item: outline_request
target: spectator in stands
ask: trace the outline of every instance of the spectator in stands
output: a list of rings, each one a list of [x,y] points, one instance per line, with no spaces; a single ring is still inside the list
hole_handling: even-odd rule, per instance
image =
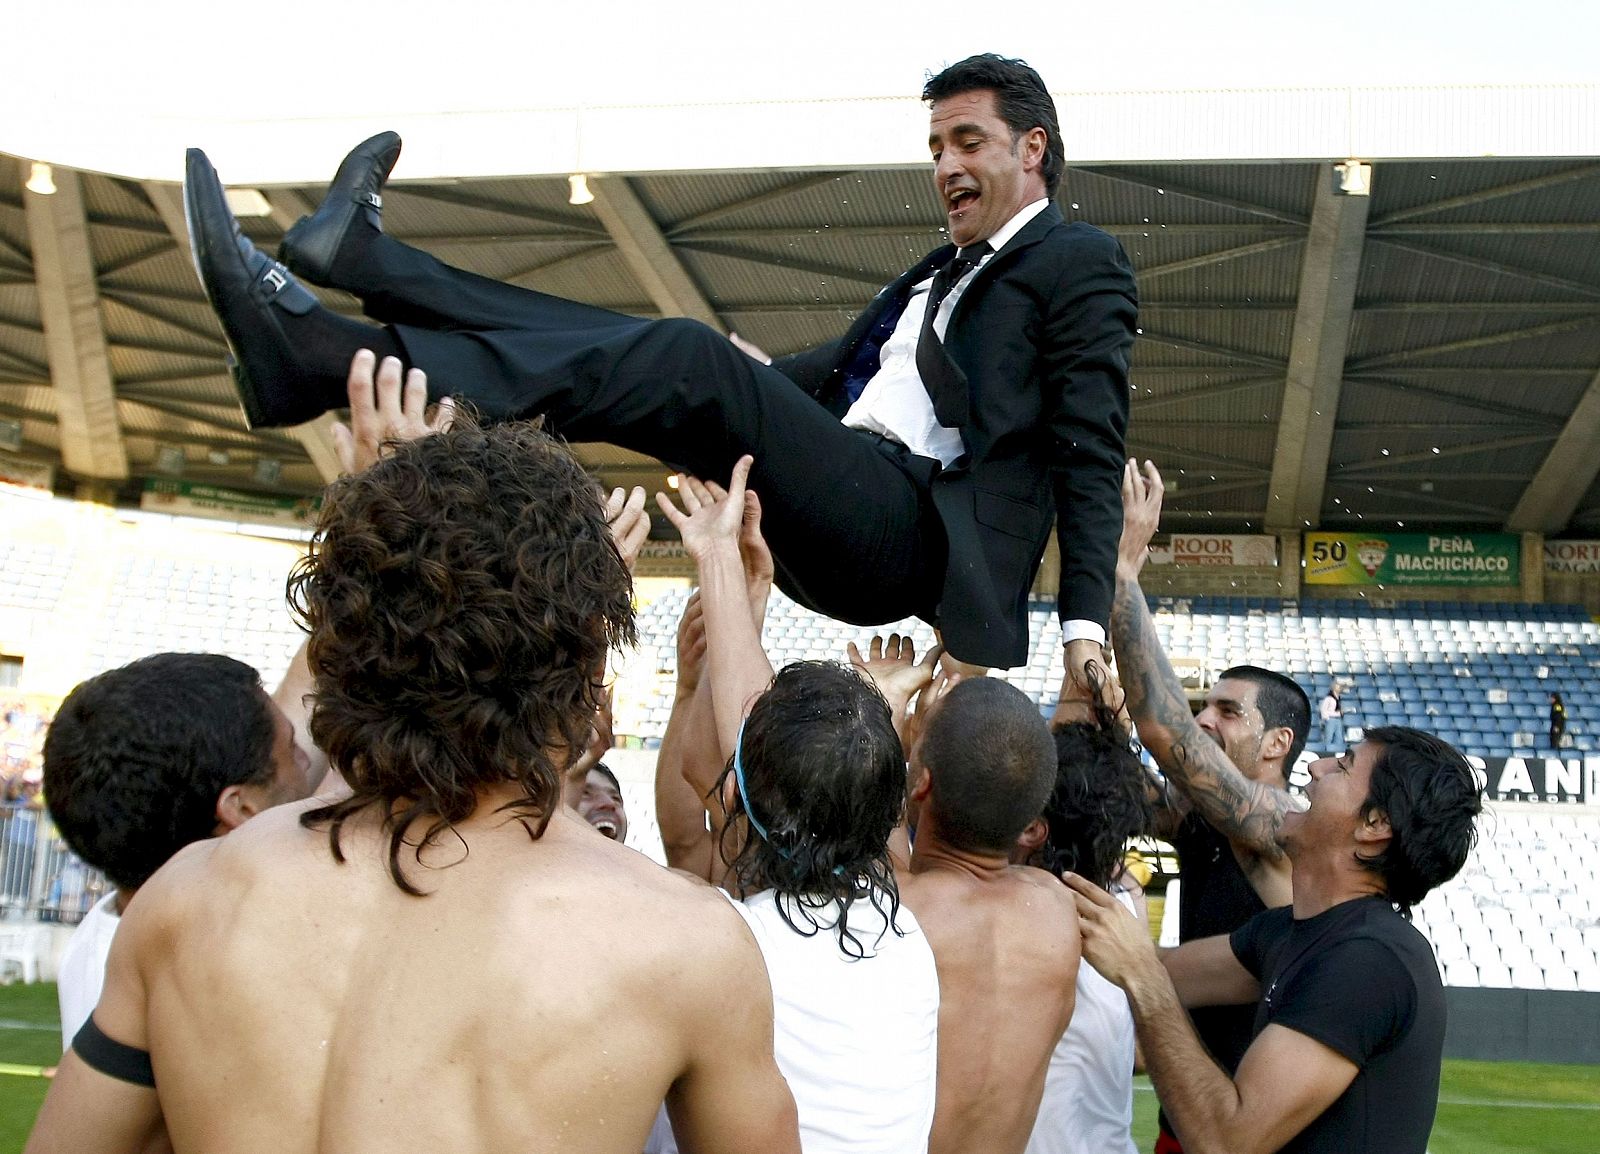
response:
[[[1567,710],[1560,692],[1552,692],[1550,696],[1549,715],[1549,730],[1550,744],[1552,748],[1559,751],[1564,741],[1567,721]]]
[[[1009,861],[1018,839],[1043,810],[1056,778],[1056,752],[1047,726],[1030,697],[999,679],[933,676],[935,654],[918,665],[909,640],[891,636],[887,645],[874,646],[861,666],[884,690],[899,718],[913,693],[921,694],[909,733],[908,811],[916,813],[914,852],[896,862],[905,901],[922,923],[933,949],[940,980],[938,1106],[928,1151],[937,1154],[980,1150],[1000,1154],[1024,1151],[1038,1112],[1051,1055],[1073,1017],[1080,948],[1069,895],[1048,872]]]
[[[1291,899],[1290,861],[1250,802],[1255,797],[1286,797],[1288,771],[1303,750],[1310,728],[1310,704],[1305,692],[1287,676],[1251,665],[1227,669],[1209,691],[1204,710],[1192,717],[1182,688],[1162,651],[1138,578],[1159,520],[1159,475],[1148,465],[1153,487],[1147,489],[1131,461],[1124,482],[1124,528],[1119,553],[1113,632],[1119,672],[1129,711],[1140,738],[1166,776],[1158,792],[1155,830],[1177,848],[1180,860],[1179,939],[1188,941],[1233,931],[1265,909],[1286,905]],[[1253,1037],[1253,1014],[1247,1006],[1201,1006],[1194,1011],[1194,1025],[1208,1049],[1227,1070],[1233,1072]],[[1211,781],[1248,781],[1252,794],[1243,798],[1216,795]],[[1181,1150],[1162,1113],[1158,1154],[1176,1154]],[[1197,767],[1216,765],[1236,772],[1230,777],[1198,776]]]
[[[45,742],[46,794],[51,817],[69,847],[86,863],[104,872],[115,888],[100,900],[74,931],[60,962],[58,989],[65,1050],[99,1001],[107,955],[126,904],[155,871],[184,846],[234,830],[264,809],[310,797],[319,779],[295,741],[293,726],[265,692],[254,668],[219,654],[165,653],[144,658],[85,680],[63,700]]]
[[[680,707],[687,715],[699,686],[706,686],[710,708],[708,735],[727,756],[715,783],[698,782],[687,795],[714,796],[726,815],[715,836],[718,869],[696,852],[712,879],[725,878],[764,956],[774,1001],[777,1062],[795,1096],[806,1154],[862,1150],[925,1151],[934,1117],[941,979],[918,919],[902,904],[888,848],[905,810],[905,762],[890,707],[872,685],[847,667],[823,662],[794,662],[775,676],[761,645],[756,611],[765,612],[765,586],[739,545],[750,534],[744,480],[751,462],[745,457],[735,467],[729,491],[683,476],[678,489],[684,509],[662,502],[699,571],[702,596],[680,627],[680,663],[699,649],[691,613],[703,609],[705,669],[680,671]],[[700,751],[674,752],[665,742],[658,777],[679,766],[698,772],[717,759]],[[668,847],[689,840],[671,831],[676,818],[670,804],[660,817]]]
[[[1149,832],[1152,816],[1143,769],[1112,718],[1102,717],[1098,725],[1068,724],[1055,732],[1057,763],[1055,786],[1041,819],[1030,826],[1018,843],[1024,859],[1057,875],[1072,871],[1111,891],[1131,911],[1137,912],[1123,868],[1126,841]],[[1043,1095],[1026,1154],[1135,1154],[1131,1134],[1135,1056],[1134,1024],[1126,996],[1083,959],[1078,968],[1076,1001],[1070,1024],[1051,1054]]]
[[[1340,697],[1340,684],[1336,679],[1329,683],[1328,691],[1319,703],[1319,714],[1322,724],[1322,752],[1335,755],[1343,750],[1345,738],[1342,719],[1343,715]]]
[[[1261,1154],[1282,1149],[1311,1154],[1424,1154],[1436,1110],[1447,1009],[1437,963],[1427,939],[1409,923],[1409,910],[1432,889],[1454,877],[1468,858],[1482,806],[1477,776],[1460,752],[1432,735],[1400,727],[1375,727],[1352,750],[1314,762],[1303,808],[1283,796],[1272,808],[1274,830],[1293,863],[1294,906],[1265,912],[1230,935],[1186,943],[1160,960],[1146,931],[1105,892],[1084,879],[1069,876],[1084,922],[1085,956],[1128,993],[1148,1071],[1179,1136],[1188,1150]],[[1208,1055],[1187,1023],[1183,1005],[1256,1002],[1257,1035],[1232,1080]],[[1259,787],[1219,759],[1215,773],[1236,797],[1254,795]]]
[[[771,1000],[756,948],[725,903],[599,836],[560,804],[561,770],[588,735],[608,649],[633,635],[629,577],[593,488],[568,452],[528,424],[482,429],[460,420],[448,431],[401,445],[371,469],[330,486],[310,555],[293,580],[293,594],[308,626],[316,697],[311,729],[352,790],[336,803],[281,807],[229,837],[188,846],[141,888],[113,945],[104,997],[63,1063],[40,1114],[31,1150],[133,1151],[164,1115],[176,1149],[314,1148],[329,1135],[380,1134],[380,1144],[490,1152],[556,1147],[582,1125],[587,1150],[636,1154],[664,1097],[688,1146],[720,1153],[798,1150],[792,1100],[771,1059]]]

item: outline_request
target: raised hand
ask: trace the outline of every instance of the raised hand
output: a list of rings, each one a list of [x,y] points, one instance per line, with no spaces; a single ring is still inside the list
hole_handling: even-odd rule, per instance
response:
[[[606,515],[617,549],[629,571],[633,571],[640,550],[648,536],[650,524],[649,517],[644,508],[646,498],[645,489],[636,485],[629,493],[619,487],[613,490],[607,501]]]
[[[848,655],[852,666],[873,681],[891,707],[897,721],[904,716],[909,701],[933,680],[943,650],[937,645],[930,649],[921,662],[917,662],[912,638],[895,633],[885,638],[876,635],[870,643],[867,657],[863,657],[855,642],[848,643]]]
[[[1092,639],[1077,639],[1066,644],[1064,654],[1064,678],[1052,724],[1082,722],[1098,724],[1106,711],[1114,715],[1124,708],[1123,694],[1116,679],[1110,672],[1103,647]]]
[[[683,506],[681,511],[666,493],[657,493],[658,505],[681,535],[685,549],[698,564],[720,544],[737,547],[744,527],[746,482],[754,458],[746,454],[734,465],[728,489],[681,473],[678,494]]]
[[[941,667],[915,698],[915,708],[907,714],[901,733],[903,747],[909,758],[922,729],[936,705],[958,684],[966,679],[964,675]]]
[[[1106,979],[1124,989],[1139,976],[1160,971],[1160,961],[1147,927],[1109,893],[1080,876],[1069,872],[1062,876],[1063,882],[1072,890],[1078,912],[1082,937],[1083,957]]]
[[[413,368],[405,373],[403,383],[400,360],[387,356],[380,365],[370,350],[359,350],[352,359],[347,381],[351,418],[349,427],[336,422],[332,431],[342,474],[349,475],[364,471],[384,455],[385,446],[449,429],[455,414],[454,400],[448,397],[437,404],[431,418],[427,414],[427,377],[421,369]]]
[[[677,667],[677,692],[680,697],[686,697],[695,691],[703,674],[706,652],[706,636],[703,611],[698,590],[690,595],[679,622],[676,637]]]
[[[775,567],[772,555],[761,531],[762,510],[759,497],[753,490],[745,491],[743,522],[739,540],[740,553],[746,580],[747,592],[758,631],[764,621],[767,604],[775,577]]]
[[[1136,580],[1148,556],[1150,543],[1158,527],[1164,490],[1164,486],[1159,472],[1151,461],[1145,461],[1142,472],[1136,460],[1130,459],[1125,463],[1122,488],[1124,520],[1117,565],[1118,577],[1128,580]]]

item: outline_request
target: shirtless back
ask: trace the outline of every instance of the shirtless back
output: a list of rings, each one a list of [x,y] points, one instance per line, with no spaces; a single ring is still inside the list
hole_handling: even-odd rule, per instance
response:
[[[793,1106],[772,1060],[772,1001],[759,952],[739,918],[717,894],[664,871],[560,811],[537,842],[491,804],[458,827],[466,846],[450,841],[411,872],[429,896],[404,895],[389,878],[375,821],[344,830],[345,865],[332,861],[324,834],[300,828],[296,805],[265,815],[240,838],[194,846],[142,890],[118,936],[96,1021],[108,1036],[152,1053],[161,1109],[177,1151],[502,1151],[551,1150],[638,1154],[664,1096],[679,1136],[701,1135],[697,1149],[740,1151],[768,1147],[774,1134],[794,1133]],[[81,1089],[107,1078],[69,1056],[61,1074]],[[40,1120],[67,1124],[59,1149],[89,1149],[71,1115]]]
[[[1076,915],[1068,892],[1054,876],[1030,867],[984,864],[923,851],[926,834],[920,832],[912,876],[902,884],[902,897],[920,921],[934,954],[940,985],[938,1085],[930,1154],[944,1154],[980,1150],[1002,1154],[1025,1149],[1038,1110],[1050,1055],[1069,1024],[1074,1003],[1080,943]]]
[[[1069,891],[1047,872],[1007,862],[1015,838],[1041,811],[1055,780],[1055,752],[1047,726],[1030,700],[1003,681],[980,679],[959,684],[935,705],[912,752],[910,799],[921,813],[909,874],[902,877],[901,896],[917,917],[933,949],[940,985],[938,1090],[929,1154],[1020,1152],[1025,1148],[1037,1113],[1050,1055],[1071,1020],[1081,946],[1076,913]]]
[[[703,1151],[798,1150],[794,1105],[772,1058],[772,1000],[757,944],[727,902],[611,842],[558,804],[562,753],[585,740],[605,648],[628,633],[627,580],[592,491],[576,466],[545,435],[509,426],[479,432],[469,426],[415,442],[332,493],[304,596],[318,697],[311,728],[354,792],[331,812],[314,801],[279,808],[235,838],[192,846],[155,875],[130,905],[113,948],[95,1024],[113,1042],[148,1052],[156,1087],[130,1084],[70,1050],[41,1112],[29,1151],[132,1151],[164,1117],[176,1154],[538,1150],[638,1154],[663,1098],[686,1147]],[[411,565],[428,576],[413,603],[399,579]],[[401,843],[385,815],[420,809]],[[435,495],[439,509],[416,509],[419,491]],[[427,549],[452,549],[449,571]]]

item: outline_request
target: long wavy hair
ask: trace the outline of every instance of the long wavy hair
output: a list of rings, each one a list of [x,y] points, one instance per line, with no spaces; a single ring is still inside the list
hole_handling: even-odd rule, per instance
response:
[[[741,735],[740,756],[747,795],[737,790],[722,832],[721,856],[745,891],[775,890],[780,914],[793,931],[809,937],[829,927],[836,932],[841,950],[855,959],[867,957],[869,948],[849,926],[849,905],[864,897],[893,929],[900,900],[887,847],[890,836],[901,820],[905,801],[905,762],[888,705],[876,688],[853,670],[834,663],[810,661],[787,665],[752,707]],[[716,791],[720,795],[735,766],[731,758]],[[755,823],[733,819],[754,813]]]
[[[561,771],[586,745],[609,648],[635,640],[631,578],[613,542],[596,488],[563,445],[527,422],[481,427],[468,414],[446,432],[400,444],[369,470],[330,486],[309,552],[289,579],[289,601],[310,635],[308,658],[316,683],[309,731],[351,788],[351,797],[303,813],[306,828],[327,827],[333,857],[342,862],[342,824],[361,811],[377,806],[388,838],[387,869],[400,890],[420,895],[400,864],[404,846],[420,865],[423,850],[475,811],[483,788],[513,782],[524,795],[507,807],[537,839],[560,802]],[[421,839],[407,837],[422,822]]]
[[[1072,723],[1059,726],[1053,734],[1057,755],[1056,781],[1043,813],[1049,832],[1041,856],[1044,866],[1055,874],[1073,871],[1106,888],[1122,864],[1127,840],[1150,832],[1154,814],[1147,793],[1145,770],[1118,730],[1109,710],[1097,704],[1094,723]]]

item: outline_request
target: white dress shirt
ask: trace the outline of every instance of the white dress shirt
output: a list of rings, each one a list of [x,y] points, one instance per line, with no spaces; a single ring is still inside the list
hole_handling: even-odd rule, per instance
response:
[[[937,459],[947,468],[967,451],[959,429],[939,424],[928,392],[916,366],[916,352],[933,278],[929,277],[912,287],[905,309],[879,354],[880,366],[842,420],[845,426],[879,434],[905,445],[912,453]],[[949,289],[939,306],[932,326],[942,341],[954,309],[978,271],[1050,202],[1044,197],[1022,208],[988,239],[990,249],[968,273]],[[1062,622],[1063,643],[1086,638],[1105,645],[1105,629],[1095,621],[1073,619]]]

